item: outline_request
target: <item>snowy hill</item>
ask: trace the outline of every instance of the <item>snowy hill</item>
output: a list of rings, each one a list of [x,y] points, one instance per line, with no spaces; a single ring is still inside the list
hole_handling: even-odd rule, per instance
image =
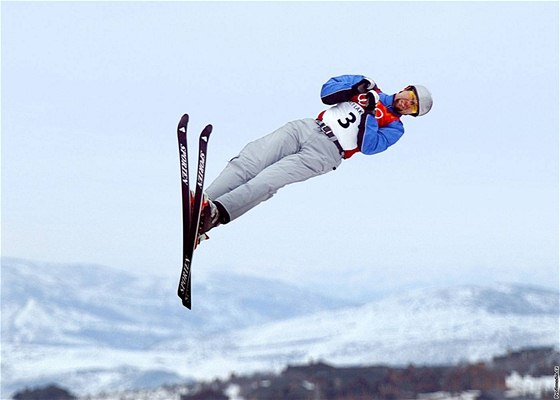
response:
[[[96,265],[59,265],[35,264],[19,260],[2,259],[2,339],[17,343],[72,345],[87,344],[104,345],[122,348],[145,349],[165,340],[182,336],[179,332],[189,332],[188,337],[203,337],[210,334],[290,317],[338,306],[334,300],[306,292],[288,285],[269,280],[231,275],[212,276],[203,281],[195,280],[193,284],[194,308],[191,312],[179,306],[181,302],[176,295],[178,281],[156,277],[135,276],[115,269]]]
[[[2,259],[2,360],[3,396],[26,385],[55,382],[82,394],[105,390],[121,390],[144,386],[153,387],[165,382],[183,382],[190,378],[203,379],[259,370],[279,370],[289,363],[302,363],[320,359],[337,364],[443,364],[464,360],[487,359],[510,349],[533,345],[558,345],[558,292],[518,285],[470,286],[432,290],[425,289],[401,294],[360,306],[348,304],[337,308],[338,302],[280,283],[243,276],[214,277],[194,282],[193,291],[197,301],[192,312],[183,308],[175,295],[176,283],[160,278],[137,277],[106,267],[83,265],[62,266],[42,265],[16,260]]]
[[[559,323],[558,292],[519,286],[501,285],[489,288],[471,286],[431,291],[422,290],[397,296],[362,306],[296,318],[291,320],[271,323],[257,329],[247,328],[230,336],[222,351],[228,358],[273,360],[281,354],[286,362],[302,362],[312,359],[321,359],[342,365],[381,363],[395,365],[401,365],[413,362],[417,364],[444,364],[488,358],[509,349],[533,345],[558,345]]]
[[[135,368],[139,379],[147,374],[161,378],[152,381],[152,385],[180,379],[170,379],[176,371],[175,365],[184,365],[184,351],[167,354],[159,350],[165,343],[187,337],[193,346],[209,336],[350,304],[304,291],[298,288],[271,280],[223,274],[195,280],[193,284],[193,311],[184,308],[176,294],[179,272],[176,280],[157,277],[136,276],[116,269],[97,265],[54,265],[2,258],[2,389],[18,387],[27,382],[43,382],[63,374],[65,381],[79,382],[79,387],[84,388],[85,378],[97,374],[100,382],[108,382],[108,388],[127,387],[134,379]]]

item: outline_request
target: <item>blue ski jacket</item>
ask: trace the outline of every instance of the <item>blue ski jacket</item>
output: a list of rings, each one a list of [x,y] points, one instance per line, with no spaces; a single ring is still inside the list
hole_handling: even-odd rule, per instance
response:
[[[382,152],[395,143],[401,138],[404,133],[404,127],[400,119],[401,115],[392,106],[394,95],[388,95],[382,92],[376,85],[374,89],[378,94],[380,99],[375,108],[366,111],[361,117],[357,134],[357,148],[347,152],[346,159],[357,152],[361,152],[365,154],[370,155]],[[323,103],[329,105],[333,105],[344,102],[352,101],[351,99],[359,93],[357,88],[360,83],[364,82],[365,76],[361,75],[343,75],[329,79],[322,87],[321,92],[321,98]]]

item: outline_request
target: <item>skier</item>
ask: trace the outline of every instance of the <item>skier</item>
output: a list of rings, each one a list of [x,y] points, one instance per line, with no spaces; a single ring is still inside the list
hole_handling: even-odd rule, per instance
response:
[[[404,133],[404,127],[401,121],[403,115],[421,116],[429,112],[432,106],[432,95],[423,85],[411,85],[396,94],[388,95],[380,90],[375,81],[362,75],[343,75],[329,79],[322,87],[321,96],[323,103],[333,106],[317,115],[319,117],[292,121],[268,135],[246,145],[238,155],[230,161],[225,168],[206,190],[199,233],[202,235],[220,224],[226,224],[242,215],[260,203],[270,198],[283,186],[308,179],[334,170],[346,159],[358,152],[368,155],[380,153],[398,141]]]

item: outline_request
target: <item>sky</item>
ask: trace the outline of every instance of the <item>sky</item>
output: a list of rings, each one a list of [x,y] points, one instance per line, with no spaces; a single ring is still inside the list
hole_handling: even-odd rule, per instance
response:
[[[276,279],[340,297],[362,298],[405,288],[505,282],[558,287],[559,15],[558,2],[1,2],[1,166],[2,256],[56,263],[82,262],[106,265],[134,272],[179,278],[182,246],[180,184],[176,124],[183,113],[189,113],[190,154],[196,154],[195,139],[205,124],[213,124],[206,177],[209,184],[244,145],[295,119],[314,117],[325,108],[319,97],[321,85],[334,75],[359,74],[373,78],[385,93],[395,93],[411,83],[424,84],[434,97],[433,111],[421,118],[404,117],[405,136],[387,151],[373,156],[355,155],[336,171],[280,190],[277,195],[238,219],[211,232],[211,239],[198,248],[193,259],[193,279],[224,270]]]

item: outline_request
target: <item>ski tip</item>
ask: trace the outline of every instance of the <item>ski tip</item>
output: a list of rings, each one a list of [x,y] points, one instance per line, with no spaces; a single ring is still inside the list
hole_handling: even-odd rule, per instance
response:
[[[191,310],[191,301],[189,300],[183,299],[182,301],[183,307],[184,305],[187,309]]]
[[[181,126],[182,126],[186,125],[189,121],[189,116],[188,114],[184,114],[181,118],[179,124]]]
[[[177,128],[177,132],[182,134],[186,134],[189,118],[188,114],[184,114],[181,118],[178,124]]]
[[[210,124],[208,125],[204,128],[204,132],[205,131],[208,133],[212,132],[213,128],[214,127]]]

